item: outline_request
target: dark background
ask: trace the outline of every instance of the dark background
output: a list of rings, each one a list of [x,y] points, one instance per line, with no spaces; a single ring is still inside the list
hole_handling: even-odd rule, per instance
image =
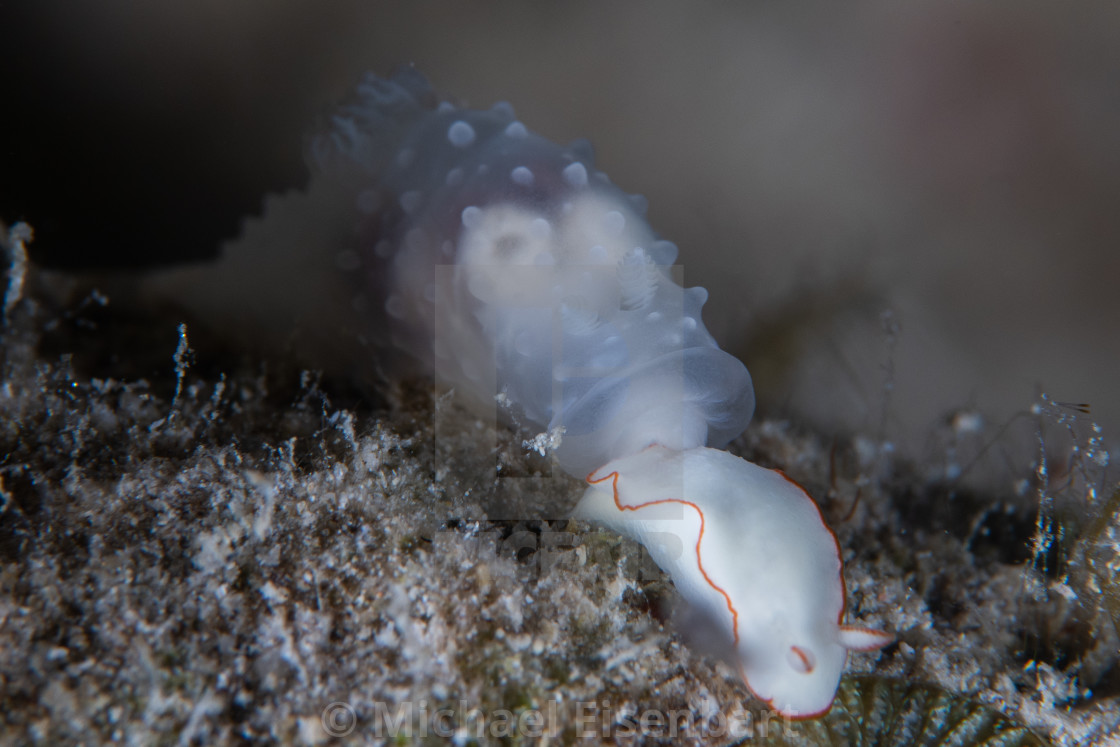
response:
[[[589,136],[613,181],[649,197],[653,226],[679,244],[687,281],[712,291],[704,318],[719,340],[749,363],[764,408],[796,414],[825,429],[875,431],[920,451],[953,410],[972,407],[986,414],[989,433],[1044,391],[1061,400],[1086,402],[1112,435],[1120,426],[1117,282],[1120,268],[1120,7],[1113,3],[908,3],[695,5],[680,3],[335,2],[107,0],[86,4],[31,0],[1,4],[0,221],[28,220],[37,231],[32,256],[43,265],[75,269],[152,267],[217,256],[223,243],[237,238],[243,218],[261,212],[263,195],[303,185],[302,140],[310,125],[364,72],[413,62],[457,102],[480,107],[509,99],[527,126],[559,141]]]

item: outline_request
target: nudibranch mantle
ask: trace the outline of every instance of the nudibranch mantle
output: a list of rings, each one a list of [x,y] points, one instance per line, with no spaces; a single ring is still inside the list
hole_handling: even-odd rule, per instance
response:
[[[779,471],[765,469],[720,450],[701,447],[680,451],[654,446],[635,454],[615,460],[588,475],[589,486],[575,514],[605,525],[644,544],[656,564],[669,574],[682,595],[716,622],[733,646],[744,680],[756,696],[784,714],[796,717],[815,716],[830,708],[849,649],[869,650],[889,642],[891,637],[878,631],[843,626],[844,592],[838,543],[823,521],[818,508],[802,488]]]

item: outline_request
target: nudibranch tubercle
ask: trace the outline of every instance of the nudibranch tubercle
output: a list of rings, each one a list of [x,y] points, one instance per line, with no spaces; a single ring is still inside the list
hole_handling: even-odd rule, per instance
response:
[[[891,640],[884,632],[843,626],[844,590],[838,545],[810,497],[788,478],[719,450],[744,429],[754,411],[752,380],[741,362],[719,348],[700,318],[707,291],[679,286],[670,273],[677,247],[657,236],[644,219],[644,200],[623,193],[595,168],[588,145],[559,146],[527,130],[505,103],[481,112],[438,102],[422,75],[407,67],[387,81],[368,75],[310,147],[315,179],[352,183],[360,240],[338,265],[349,276],[357,307],[371,294],[384,301],[366,312],[372,332],[387,325],[396,341],[430,364],[441,378],[487,402],[500,393],[530,425],[562,435],[554,456],[563,469],[590,482],[576,515],[601,522],[644,543],[689,603],[714,618],[734,645],[743,679],[757,696],[789,716],[811,716],[829,709],[849,649],[873,649]]]

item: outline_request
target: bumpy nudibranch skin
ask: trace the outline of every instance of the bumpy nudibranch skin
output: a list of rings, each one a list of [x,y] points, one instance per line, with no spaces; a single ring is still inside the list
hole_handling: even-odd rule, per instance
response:
[[[353,183],[360,228],[357,249],[345,263],[356,299],[379,298],[369,315],[371,331],[387,324],[396,342],[433,366],[438,376],[485,402],[501,393],[533,427],[563,432],[555,456],[563,469],[591,483],[576,512],[642,541],[691,604],[710,615],[733,641],[744,679],[756,695],[790,716],[810,716],[829,709],[849,650],[882,646],[888,635],[843,626],[844,594],[838,546],[811,499],[789,479],[720,450],[748,424],[755,404],[750,377],[742,363],[719,348],[700,320],[706,291],[678,286],[671,273],[677,247],[657,236],[645,221],[642,201],[619,190],[597,169],[585,143],[561,147],[525,129],[505,103],[481,112],[438,103],[425,79],[410,68],[385,81],[369,75],[309,148],[318,177]]]
[[[485,401],[502,391],[529,422],[543,429],[565,429],[556,457],[567,472],[581,476],[610,460],[655,443],[681,448],[725,445],[745,428],[755,407],[751,381],[744,364],[719,348],[699,318],[707,294],[702,288],[682,289],[668,275],[678,250],[651,231],[638,204],[594,168],[590,147],[580,142],[564,148],[528,131],[504,103],[482,112],[436,105],[424,78],[407,68],[388,81],[369,77],[311,149],[313,161],[333,174],[350,169],[370,178],[357,199],[365,211],[359,287],[376,283],[398,343],[431,360],[439,376]]]

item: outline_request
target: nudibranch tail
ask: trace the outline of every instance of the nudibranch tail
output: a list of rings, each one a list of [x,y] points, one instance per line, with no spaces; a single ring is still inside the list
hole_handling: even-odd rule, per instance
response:
[[[895,639],[892,635],[881,630],[845,625],[841,625],[839,639],[841,644],[848,650],[864,652],[876,650],[890,644]]]
[[[576,516],[597,521],[644,544],[655,562],[671,576],[681,594],[695,608],[706,613],[733,644],[744,681],[756,696],[789,717],[809,717],[826,711],[831,705],[849,649],[872,650],[892,640],[886,633],[841,625],[844,609],[839,547],[812,500],[798,485],[777,471],[761,468],[721,450],[702,448],[677,451],[654,445],[638,453],[612,461],[587,477],[590,485],[578,507]]]

